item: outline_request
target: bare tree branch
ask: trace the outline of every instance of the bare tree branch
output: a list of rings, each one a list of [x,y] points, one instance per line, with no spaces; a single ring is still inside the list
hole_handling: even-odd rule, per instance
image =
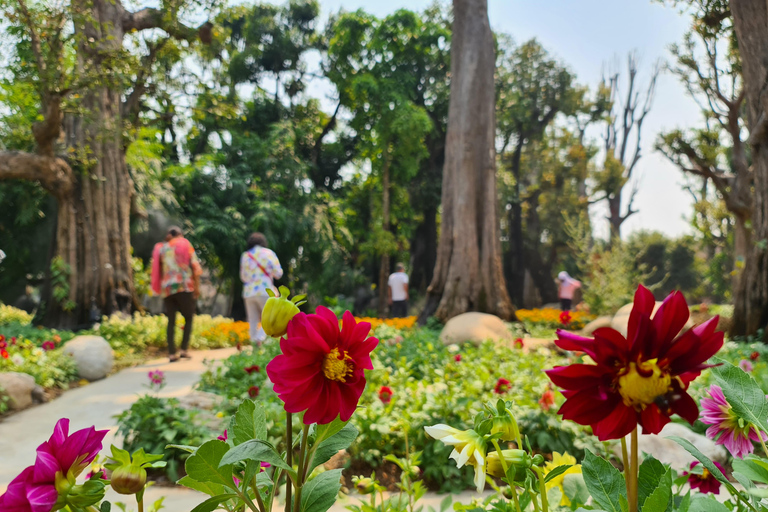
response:
[[[8,151],[0,151],[0,180],[9,179],[18,179],[39,182],[42,186],[56,197],[60,197],[70,192],[73,186],[72,170],[65,160],[60,158],[24,152]]]
[[[122,22],[123,30],[127,33],[152,29],[161,29],[174,38],[191,42],[199,37],[201,41],[207,44],[211,41],[212,24],[209,21],[196,28],[190,27],[180,22],[174,17],[169,17],[161,10],[155,8],[147,7],[135,12],[125,11],[122,17]]]

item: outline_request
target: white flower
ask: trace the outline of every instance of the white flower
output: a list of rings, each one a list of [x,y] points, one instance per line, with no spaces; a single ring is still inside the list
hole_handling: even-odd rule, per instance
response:
[[[450,353],[455,353],[459,352],[460,348],[458,344],[452,344],[447,347],[447,348]]]
[[[25,361],[25,359],[21,355],[17,353],[12,356],[11,359],[14,365],[19,366],[23,365]]]
[[[484,489],[486,479],[485,456],[486,451],[485,444],[483,437],[473,430],[461,431],[444,424],[437,425],[424,427],[428,435],[454,448],[449,457],[455,460],[459,468],[463,467],[466,463],[475,466],[475,477],[474,482],[479,493]]]
[[[37,347],[32,350],[32,355],[37,356],[35,357],[40,357],[44,355],[44,351],[42,348],[38,347]]]

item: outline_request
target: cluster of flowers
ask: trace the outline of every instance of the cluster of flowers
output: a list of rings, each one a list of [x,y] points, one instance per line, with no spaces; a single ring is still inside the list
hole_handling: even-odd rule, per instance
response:
[[[202,332],[201,336],[207,339],[212,339],[228,341],[241,344],[246,344],[249,340],[249,326],[248,322],[236,321],[238,322],[225,322],[214,326]]]
[[[517,309],[516,314],[520,321],[549,327],[568,326],[569,329],[576,330],[580,329],[587,323],[595,318],[594,315],[581,311],[573,311],[567,312],[552,308],[539,308],[535,309]]]
[[[5,359],[11,359],[13,351],[19,351],[24,348],[28,348],[33,347],[34,343],[26,339],[14,337],[7,338],[4,335],[0,334],[0,358]],[[61,337],[58,335],[54,335],[52,340],[47,340],[42,343],[40,348],[44,351],[48,351],[56,349],[61,343]],[[15,364],[19,365],[23,363],[23,361]]]
[[[408,329],[413,328],[416,324],[417,320],[417,316],[408,316],[410,317],[384,319],[368,317],[355,317],[356,321],[370,324],[372,329],[375,329],[382,325],[386,325],[398,329]]]

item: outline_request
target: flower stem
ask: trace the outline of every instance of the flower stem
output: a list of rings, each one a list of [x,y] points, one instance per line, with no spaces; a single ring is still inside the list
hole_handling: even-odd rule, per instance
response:
[[[267,510],[264,503],[257,484],[256,476],[254,476],[252,480],[252,485],[255,492],[255,496],[260,512],[267,512]]]
[[[542,512],[548,512],[548,499],[547,492],[545,484],[545,480],[543,472],[538,469],[536,472],[538,476],[539,480],[540,493],[542,501]]]
[[[506,478],[508,467],[505,458],[501,449],[498,443],[498,440],[494,439],[492,443],[498,453],[501,464],[505,474],[505,481],[507,480]],[[520,506],[517,493],[516,487],[514,483],[507,481],[512,491],[515,505],[516,509],[516,512],[522,512]]]
[[[631,480],[630,478],[631,470],[626,440],[626,436],[621,438],[622,456],[625,482],[628,498],[631,494]]]
[[[631,489],[631,496],[628,492],[629,512],[638,512],[638,473],[639,469],[638,460],[638,431],[637,427],[632,431],[631,438],[631,462],[630,481],[632,482]]]
[[[304,473],[303,466],[305,462],[305,458],[307,457],[307,450],[309,426],[305,424],[303,428],[302,437],[300,446],[297,477],[296,492],[294,500],[293,511],[298,512],[300,504],[302,490],[304,482]]]
[[[756,432],[764,452],[766,455],[767,458],[768,456],[768,449],[766,446],[765,441],[761,432],[757,427],[752,427],[754,428]]]
[[[286,412],[286,437],[287,445],[286,462],[288,466],[292,468],[293,443],[292,422],[292,413]],[[291,512],[291,505],[292,486],[290,477],[287,474],[286,479],[286,495],[285,512]],[[274,485],[279,485],[276,481]]]

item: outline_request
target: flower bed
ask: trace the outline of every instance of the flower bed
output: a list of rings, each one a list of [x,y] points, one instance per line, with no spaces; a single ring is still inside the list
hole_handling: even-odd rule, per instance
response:
[[[596,317],[588,313],[581,311],[574,311],[564,312],[558,309],[550,308],[535,309],[518,309],[516,312],[518,319],[525,324],[541,328],[541,327],[554,329],[559,328],[565,328],[571,330],[577,330],[582,329],[585,325]]]

